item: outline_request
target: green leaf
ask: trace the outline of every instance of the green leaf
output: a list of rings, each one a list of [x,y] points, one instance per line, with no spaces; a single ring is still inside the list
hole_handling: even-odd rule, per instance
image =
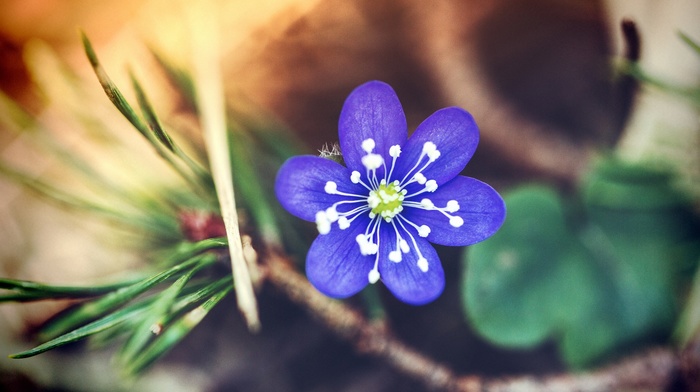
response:
[[[15,301],[39,300],[50,299],[79,298],[93,297],[100,295],[134,284],[137,280],[132,280],[108,285],[79,287],[73,286],[57,286],[47,285],[35,282],[0,278],[0,289],[11,290],[15,292],[12,294],[0,295],[0,302],[14,300],[10,297],[16,296]]]
[[[263,238],[270,245],[278,247],[281,243],[281,238],[270,198],[273,193],[264,191],[261,179],[254,167],[253,159],[260,159],[259,151],[252,140],[246,135],[242,129],[234,129],[229,132],[231,165],[234,174],[235,188],[241,195],[242,200],[252,215]],[[234,122],[230,119],[229,124]]]
[[[158,336],[148,348],[141,352],[132,362],[128,364],[126,369],[127,373],[135,375],[143,371],[156,360],[166,353],[184,338],[190,331],[196,327],[218,302],[222,299],[233,289],[233,285],[228,285],[205,301],[206,302],[190,311],[174,322],[166,327],[164,331]]]
[[[151,136],[148,127],[144,124],[120,91],[113,82],[101,65],[97,56],[89,40],[85,34],[81,31],[81,37],[85,52],[102,87],[109,99],[122,114],[141,134],[150,140]]]
[[[90,320],[105,314],[134,299],[138,296],[144,293],[156,285],[172,277],[187,271],[195,265],[208,265],[212,264],[216,261],[216,257],[211,254],[196,256],[186,254],[189,258],[185,261],[170,268],[130,286],[124,287],[95,300],[86,303],[78,307],[67,314],[55,320],[44,328],[41,333],[42,338],[50,338],[62,334]]]
[[[700,44],[694,40],[689,36],[683,32],[679,32],[679,36],[696,54],[700,56]]]
[[[564,297],[561,303],[550,295],[560,278],[558,261],[568,252],[571,240],[567,237],[561,203],[553,191],[540,187],[529,187],[512,193],[505,199],[508,209],[508,217],[501,229],[490,239],[469,249],[465,280],[464,301],[468,315],[476,328],[483,336],[495,342],[513,347],[530,347],[539,343],[555,332],[556,324],[552,317],[559,313],[565,313],[569,305]]]
[[[587,366],[616,349],[660,337],[668,337],[678,311],[677,296],[680,278],[680,266],[697,257],[697,253],[677,251],[677,244],[698,239],[692,237],[685,198],[674,190],[667,175],[611,160],[598,167],[581,188],[583,204],[564,204],[556,193],[547,188],[532,186],[516,190],[505,196],[509,216],[502,228],[491,239],[470,247],[467,253],[463,294],[463,301],[467,315],[479,333],[494,343],[511,347],[531,347],[550,339],[557,340],[562,357],[573,367]]]
[[[149,301],[143,301],[114,312],[104,317],[44,343],[30,350],[11,355],[10,358],[19,359],[31,357],[70,343],[78,341],[95,334],[105,331],[118,325],[132,318],[138,318],[145,312]]]
[[[156,299],[148,308],[148,315],[142,319],[134,329],[132,334],[122,348],[118,356],[121,363],[129,363],[147,343],[153,335],[153,330],[163,324],[164,321],[171,309],[175,300],[192,276],[204,266],[200,264],[179,278],[169,287],[156,295]]]
[[[159,142],[163,144],[166,148],[172,152],[175,152],[175,145],[167,132],[162,127],[152,106],[147,98],[143,89],[133,73],[130,70],[129,74],[137,99],[143,115],[148,123],[149,127],[156,137]]]
[[[210,194],[210,190],[202,181],[202,176],[192,177],[192,173],[184,169],[179,162],[172,158],[176,150],[170,138],[157,123],[155,114],[146,100],[140,85],[134,83],[137,90],[137,94],[148,119],[153,121],[149,124],[156,127],[152,130],[146,126],[102,67],[87,36],[81,32],[84,49],[96,75],[107,96],[114,105],[131,124],[146,138],[156,151],[194,190],[200,192],[206,199]],[[188,159],[184,162],[189,165],[188,170],[192,170],[193,162]],[[198,171],[197,175],[202,174]]]

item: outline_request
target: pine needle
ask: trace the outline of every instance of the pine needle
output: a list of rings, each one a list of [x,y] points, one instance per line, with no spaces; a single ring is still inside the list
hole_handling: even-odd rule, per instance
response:
[[[197,108],[199,113],[213,178],[227,235],[238,306],[244,317],[251,331],[257,331],[260,327],[257,305],[249,270],[244,257],[236,207],[226,122],[226,113],[218,53],[219,48],[216,15],[209,0],[196,4],[186,3],[189,7],[188,13],[192,37],[192,51]]]

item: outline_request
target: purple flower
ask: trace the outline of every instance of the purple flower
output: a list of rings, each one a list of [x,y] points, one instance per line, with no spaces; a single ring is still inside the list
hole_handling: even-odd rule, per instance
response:
[[[372,81],[358,87],[348,97],[340,114],[339,127],[340,146],[347,168],[329,159],[311,156],[292,157],[282,166],[277,176],[275,188],[277,198],[288,211],[299,218],[316,222],[319,233],[307,254],[306,271],[309,280],[319,291],[331,297],[342,298],[355,294],[367,285],[381,280],[395,296],[404,302],[417,305],[432,302],[444,289],[444,273],[438,255],[430,243],[453,246],[466,246],[482,241],[496,232],[505,219],[505,205],[499,194],[488,185],[475,179],[459,175],[475,151],[479,137],[478,129],[471,115],[460,108],[452,107],[437,111],[423,122],[409,138],[403,109],[393,89],[385,83]]]

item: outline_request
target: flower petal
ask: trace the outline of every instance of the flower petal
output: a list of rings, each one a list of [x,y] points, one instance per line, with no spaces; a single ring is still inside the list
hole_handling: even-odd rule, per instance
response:
[[[424,238],[415,238],[417,244],[421,254],[427,260],[428,270],[424,273],[418,266],[418,254],[410,238],[405,238],[410,245],[410,252],[402,254],[402,260],[398,262],[391,261],[388,253],[396,248],[396,232],[386,225],[382,229],[380,243],[380,253],[379,270],[382,281],[391,292],[401,301],[414,305],[422,305],[431,302],[441,295],[445,285],[444,271],[436,251]]]
[[[349,229],[341,230],[335,224],[328,234],[318,236],[312,244],[307,255],[306,266],[306,271],[309,281],[321,292],[328,296],[336,298],[344,298],[352,295],[360,291],[369,283],[368,275],[374,264],[375,256],[363,256],[355,239],[358,234],[363,233],[369,218],[359,217]]]
[[[437,111],[421,123],[405,144],[400,158],[397,162],[396,172],[402,175],[411,170],[420,156],[424,143],[431,142],[435,144],[440,154],[436,161],[431,164],[422,172],[428,180],[433,179],[440,185],[452,179],[462,171],[475,152],[479,139],[479,130],[472,116],[463,109],[456,107],[450,107]]]
[[[361,193],[367,194],[366,189],[350,181],[350,172],[343,166],[328,159],[312,156],[297,156],[289,159],[284,163],[278,172],[275,184],[275,191],[277,198],[285,209],[295,216],[308,221],[314,221],[316,213],[329,207],[336,202],[348,199],[344,196],[326,194],[324,188],[327,182],[332,181],[336,182],[339,191],[356,194]]]
[[[491,186],[473,178],[462,176],[457,176],[451,181],[439,187],[433,194],[421,195],[431,200],[436,207],[445,207],[450,200],[456,200],[459,204],[459,211],[449,214],[461,217],[465,223],[459,227],[454,227],[449,223],[449,219],[439,211],[414,208],[405,208],[401,215],[419,225],[427,225],[432,230],[427,238],[432,243],[451,246],[467,246],[484,240],[496,232],[505,220],[506,212],[506,207],[502,198]]]
[[[400,102],[395,92],[388,84],[377,81],[371,81],[356,88],[347,98],[341,112],[339,122],[339,141],[344,160],[348,168],[357,170],[364,174],[365,170],[360,159],[367,153],[362,149],[362,142],[369,138],[375,140],[375,148],[373,152],[381,155],[390,162],[389,150],[392,145],[401,145],[407,140],[407,130],[406,119]]]

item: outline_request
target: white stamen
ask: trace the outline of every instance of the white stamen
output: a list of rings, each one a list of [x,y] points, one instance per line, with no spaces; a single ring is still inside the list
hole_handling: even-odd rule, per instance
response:
[[[410,248],[408,242],[402,238],[399,242],[399,246],[402,252],[404,253],[408,253],[410,252]]]
[[[445,211],[452,213],[456,212],[458,211],[460,207],[458,202],[456,201],[458,200],[449,200],[445,208]]]
[[[356,171],[353,171],[350,178],[352,183],[356,184],[360,182],[361,176],[360,172]]]
[[[379,280],[380,276],[379,272],[377,269],[373,269],[369,272],[368,277],[368,279],[370,284],[374,284]]]
[[[428,261],[426,258],[422,257],[420,257],[417,262],[417,265],[422,272],[427,272],[429,268]]]
[[[336,194],[337,192],[337,185],[336,183],[332,181],[328,181],[325,185],[324,190],[327,194]]]
[[[325,210],[325,212],[327,220],[331,223],[336,221],[340,218],[339,217],[338,213],[334,206],[332,206]]]
[[[429,199],[425,198],[421,200],[420,205],[425,209],[429,210],[435,207],[434,206],[433,202]]]
[[[441,154],[439,150],[435,150],[427,153],[427,154],[429,158],[430,162],[434,162],[437,158],[439,158]]]
[[[378,253],[378,244],[372,243],[372,238],[374,234],[377,229],[378,222],[375,222],[373,228],[371,233],[367,234],[358,234],[356,237],[356,242],[358,243],[362,255],[372,255]]]
[[[369,153],[360,159],[362,163],[368,170],[375,170],[382,166],[384,162],[382,155]]]
[[[372,250],[369,242],[367,237],[363,234],[358,234],[356,237],[356,241],[359,245],[361,254],[365,256],[368,255],[372,254],[371,250]]]
[[[362,149],[369,154],[372,152],[375,147],[375,142],[373,139],[369,138],[367,139],[365,139],[361,144]]]
[[[381,198],[377,194],[375,191],[371,191],[367,199],[367,202],[370,208],[373,209],[377,207],[381,202]]]
[[[432,142],[429,141],[425,142],[422,149],[422,153],[426,154],[430,154],[432,152],[437,150],[436,145]]]
[[[390,260],[396,263],[400,262],[402,259],[402,255],[400,251],[396,250],[390,252],[388,257],[389,259]]]
[[[399,145],[392,145],[389,150],[389,154],[391,157],[395,158],[399,157],[401,153],[401,149]]]
[[[427,180],[425,176],[421,173],[417,173],[413,176],[413,180],[414,180],[420,184],[425,184]]]
[[[329,221],[325,211],[318,211],[316,214],[315,219],[317,226],[317,230],[318,230],[320,234],[327,234],[330,232],[331,226],[331,222]]]
[[[457,227],[461,227],[464,223],[464,221],[461,217],[457,216],[451,216],[449,220],[450,225],[457,228]]]
[[[431,230],[427,225],[422,225],[418,227],[418,232],[419,236],[424,238],[426,237],[430,234]]]
[[[434,192],[438,187],[438,186],[435,180],[428,180],[425,185],[425,190],[429,192]]]
[[[344,230],[350,227],[350,221],[344,216],[338,218],[338,225],[341,230]]]

